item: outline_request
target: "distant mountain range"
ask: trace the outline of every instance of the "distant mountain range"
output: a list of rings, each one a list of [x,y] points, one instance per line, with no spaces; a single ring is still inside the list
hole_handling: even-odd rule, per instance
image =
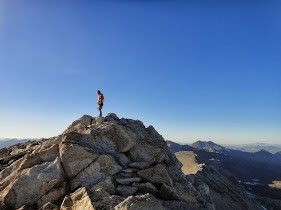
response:
[[[32,138],[27,139],[23,139],[11,138],[0,138],[0,149],[6,147],[7,147],[20,143],[24,143],[28,141],[32,141],[37,139],[30,139]]]
[[[170,150],[174,152],[175,154],[175,152],[184,151],[193,151],[194,149],[195,148],[187,144],[179,144],[172,141],[166,140],[168,147],[169,145]]]
[[[255,153],[264,150],[273,154],[277,153],[281,155],[281,145],[277,144],[256,143],[246,144],[239,144],[235,145],[225,144],[220,145],[215,143],[211,141],[202,141],[200,140],[190,144],[178,144],[180,143],[172,144],[175,142],[167,140],[167,143],[170,144],[174,151],[183,151],[179,149],[187,148],[185,150],[191,149],[190,147],[199,149],[203,149],[211,152],[218,151],[216,152],[228,151],[229,149],[242,151],[245,152]]]
[[[206,150],[210,152],[224,152],[229,151],[228,149],[215,143],[211,141],[199,141],[201,140],[197,141],[191,144],[191,146],[198,149],[202,149]]]
[[[279,144],[275,144],[257,143],[252,143],[250,144],[239,144],[235,145],[223,144],[223,146],[227,148],[232,149],[238,150],[246,152],[256,152],[261,150],[265,150],[269,152],[274,154],[281,151],[281,145]]]

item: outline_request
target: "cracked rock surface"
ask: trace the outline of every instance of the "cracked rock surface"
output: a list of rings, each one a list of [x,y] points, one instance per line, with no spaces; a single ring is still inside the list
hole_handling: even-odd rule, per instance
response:
[[[181,209],[215,209],[207,191],[196,189],[185,177],[181,170],[181,164],[169,149],[163,137],[151,126],[146,127],[141,121],[123,118],[119,119],[116,114],[110,113],[105,118],[85,115],[71,124],[61,135],[35,142],[29,142],[0,150],[0,209],[6,210],[21,209],[61,209],[105,210],[109,209],[122,210],[130,209],[139,210],[151,209],[155,210],[160,209],[167,210],[176,208]]]

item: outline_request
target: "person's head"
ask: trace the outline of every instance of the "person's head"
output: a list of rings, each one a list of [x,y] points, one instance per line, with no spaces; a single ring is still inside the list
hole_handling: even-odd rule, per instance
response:
[[[100,90],[99,90],[97,90],[97,94],[99,94],[100,96],[101,92]]]

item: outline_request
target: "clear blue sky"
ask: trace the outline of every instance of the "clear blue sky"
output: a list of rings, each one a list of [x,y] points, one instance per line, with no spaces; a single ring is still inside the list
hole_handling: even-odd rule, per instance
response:
[[[0,0],[0,137],[49,137],[59,134],[74,120],[85,114],[98,115],[96,107],[96,90],[101,89],[105,96],[104,113],[114,112],[120,117],[139,119],[147,125],[151,124],[167,139],[182,142],[190,142],[198,140],[212,140],[219,143],[249,143],[254,142],[281,143],[281,1],[240,0],[230,1],[202,1],[136,0],[62,1]]]

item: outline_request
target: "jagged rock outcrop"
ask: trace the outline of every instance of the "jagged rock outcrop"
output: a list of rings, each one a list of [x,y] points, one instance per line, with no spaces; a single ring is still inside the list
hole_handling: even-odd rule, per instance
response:
[[[131,196],[130,196],[126,199],[116,206],[115,205],[114,210],[165,210],[165,209],[159,200],[157,200],[153,195],[147,194],[143,194],[145,195]]]
[[[60,210],[78,210],[80,209],[95,210],[91,202],[91,200],[85,188],[83,187],[84,188],[80,188],[73,193],[72,193],[69,195],[65,196],[65,197],[60,207]]]
[[[117,210],[126,209],[166,209],[215,209],[204,185],[196,189],[185,177],[180,169],[182,165],[169,150],[162,136],[151,126],[146,127],[140,120],[120,119],[114,114],[108,114],[105,118],[99,117],[94,118],[86,115],[74,122],[59,136],[35,142],[25,143],[19,151],[13,151],[17,148],[0,151],[1,158],[0,187],[0,209],[8,210],[19,209],[85,209],[93,209],[98,210],[113,209]]]

